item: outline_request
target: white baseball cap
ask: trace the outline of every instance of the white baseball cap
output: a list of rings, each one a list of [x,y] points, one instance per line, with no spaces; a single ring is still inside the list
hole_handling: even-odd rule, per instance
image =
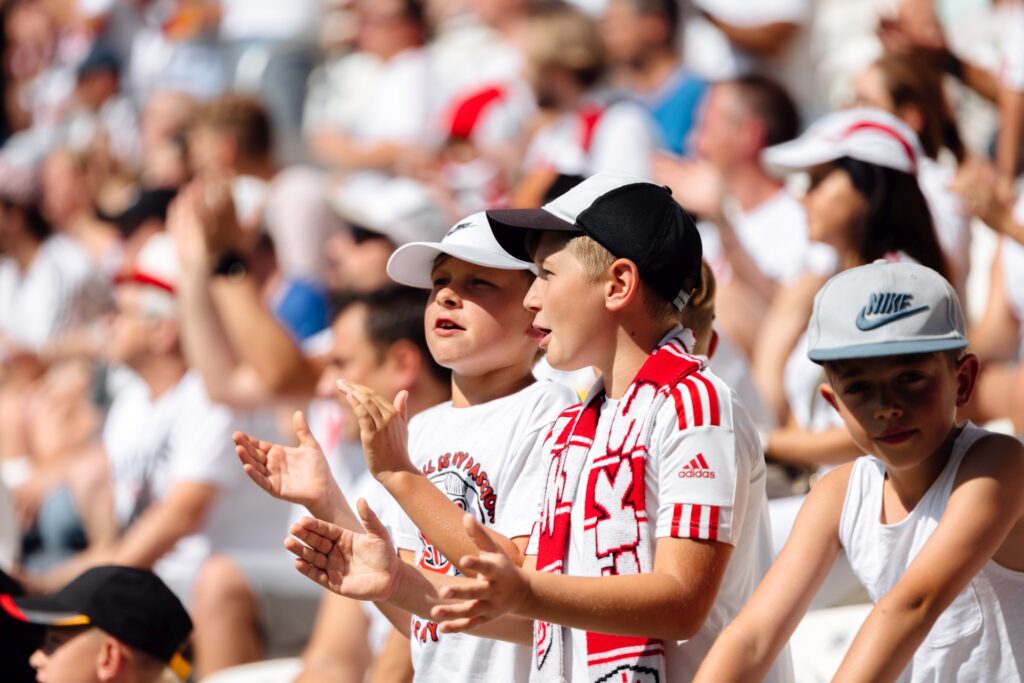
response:
[[[536,275],[536,267],[530,262],[514,258],[500,246],[494,235],[484,212],[478,212],[467,217],[452,226],[440,242],[413,242],[400,247],[391,256],[387,265],[387,273],[397,283],[413,287],[430,289],[433,285],[431,274],[434,263],[439,255],[446,254],[466,262],[487,267],[512,270],[528,270]]]
[[[422,183],[407,177],[383,177],[376,174],[358,174],[347,180],[331,197],[331,203],[334,209],[347,223],[381,234],[398,246],[418,240],[440,238],[446,222],[442,208]]]
[[[846,157],[912,174],[916,174],[919,158],[924,155],[917,134],[902,121],[888,112],[873,108],[857,108],[832,112],[819,119],[796,139],[766,148],[762,152],[762,161],[768,167],[781,172],[804,169]]]
[[[139,251],[130,269],[117,275],[114,280],[119,283],[131,283],[151,287],[171,295],[175,294],[179,283],[181,270],[177,250],[172,236],[164,231],[150,236]]]
[[[964,314],[953,286],[934,270],[915,263],[878,261],[872,264],[849,269],[831,278],[816,295],[808,331],[808,357],[816,363],[848,359],[926,353],[966,348],[967,344]]]

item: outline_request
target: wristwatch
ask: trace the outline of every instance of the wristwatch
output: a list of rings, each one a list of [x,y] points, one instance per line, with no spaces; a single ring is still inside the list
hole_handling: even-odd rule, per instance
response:
[[[233,279],[240,279],[247,274],[248,267],[243,256],[237,251],[230,250],[223,253],[218,259],[212,270],[213,277],[225,277]]]

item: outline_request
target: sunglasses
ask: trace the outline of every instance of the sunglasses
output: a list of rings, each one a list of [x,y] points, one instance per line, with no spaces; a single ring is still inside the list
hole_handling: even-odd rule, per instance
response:
[[[61,647],[80,635],[92,629],[92,625],[83,625],[82,626],[51,628],[46,629],[42,643],[39,649],[47,656],[51,656]]]

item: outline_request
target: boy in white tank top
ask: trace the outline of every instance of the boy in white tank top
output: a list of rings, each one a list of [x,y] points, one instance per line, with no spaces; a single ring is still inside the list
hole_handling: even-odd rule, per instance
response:
[[[760,679],[795,629],[842,547],[875,605],[839,668],[835,681],[1021,681],[1024,675],[1024,505],[1024,447],[1018,440],[955,421],[957,410],[970,401],[980,367],[976,357],[965,352],[964,316],[953,287],[934,271],[916,264],[880,262],[845,271],[831,279],[817,295],[808,333],[810,358],[824,366],[828,379],[821,393],[836,408],[857,444],[871,454],[833,470],[810,492],[786,545],[747,605],[719,638],[694,679],[700,683]]]

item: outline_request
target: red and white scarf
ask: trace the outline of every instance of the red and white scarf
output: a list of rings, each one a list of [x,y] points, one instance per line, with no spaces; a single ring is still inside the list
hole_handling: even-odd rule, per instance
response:
[[[600,426],[609,433],[606,451],[588,463],[588,454],[596,440],[600,410],[605,398],[603,390],[595,391],[585,403],[565,410],[553,425],[548,449],[551,454],[538,533],[537,570],[561,574],[571,534],[582,534],[583,565],[573,571],[586,576],[627,575],[652,572],[653,559],[646,506],[645,467],[653,419],[679,380],[703,368],[702,360],[688,353],[681,330],[675,329],[645,362],[620,400],[613,419]],[[645,681],[656,682],[665,681],[664,650],[661,640],[587,632],[588,681]],[[538,621],[534,625],[534,664],[530,681],[562,681],[564,671],[562,626]],[[582,476],[586,476],[583,529],[570,529],[570,519]]]

